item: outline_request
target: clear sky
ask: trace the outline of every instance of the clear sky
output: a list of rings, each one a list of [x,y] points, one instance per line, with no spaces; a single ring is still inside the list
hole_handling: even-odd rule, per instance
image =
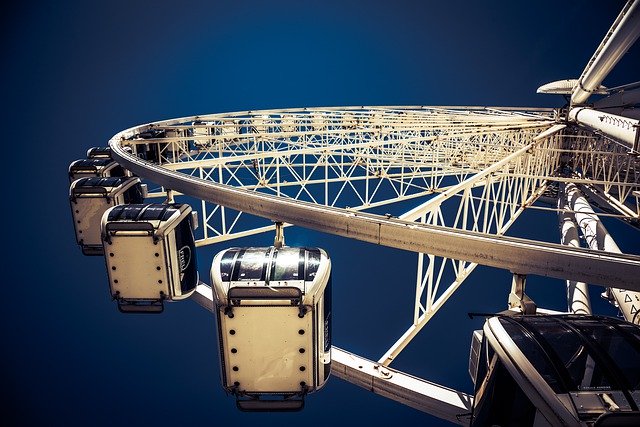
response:
[[[103,259],[83,257],[75,244],[68,203],[67,166],[92,146],[103,145],[119,130],[146,122],[195,114],[283,107],[354,105],[437,105],[562,106],[562,99],[535,94],[536,87],[553,80],[577,77],[624,4],[620,1],[509,2],[425,1],[214,1],[152,2],[115,0],[97,2],[75,1],[14,2],[4,8],[1,27],[4,135],[4,240],[5,244],[3,321],[2,380],[5,391],[3,418],[5,425],[215,425],[232,422],[238,426],[301,423],[314,427],[347,420],[355,425],[385,426],[400,422],[444,425],[440,421],[333,378],[322,391],[309,397],[305,411],[295,414],[242,414],[235,410],[233,399],[224,395],[220,383],[214,318],[191,301],[169,305],[161,316],[124,316],[109,299]],[[409,325],[415,255],[301,230],[287,230],[287,243],[324,246],[334,261],[334,344],[376,360]],[[510,276],[505,272],[482,267],[397,362],[397,368],[466,392],[472,390],[466,367],[471,331],[481,326],[481,319],[468,320],[468,311],[498,311],[505,308]],[[527,213],[515,229],[518,235],[558,242],[556,216]],[[531,277],[530,292],[540,304],[563,309],[563,283]],[[605,82],[610,87],[638,80],[639,45],[635,45]],[[610,227],[623,250],[640,254],[638,232],[611,222]],[[224,247],[220,245],[198,255],[204,277],[213,253]],[[597,299],[598,288],[591,295],[599,312],[615,313]],[[245,244],[270,244],[272,235],[244,240]]]

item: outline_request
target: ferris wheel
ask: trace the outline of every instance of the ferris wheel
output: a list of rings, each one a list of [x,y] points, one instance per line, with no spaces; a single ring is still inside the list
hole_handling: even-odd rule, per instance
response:
[[[503,418],[570,425],[610,414],[638,415],[638,384],[621,377],[619,361],[607,358],[598,327],[617,332],[616,338],[638,353],[640,314],[640,254],[623,254],[599,217],[614,217],[640,229],[640,162],[639,119],[628,116],[638,97],[640,83],[607,90],[600,85],[604,77],[640,34],[638,1],[629,1],[578,80],[557,81],[539,88],[540,92],[563,94],[571,101],[562,109],[482,107],[374,106],[281,109],[212,114],[164,120],[123,130],[110,139],[108,149],[93,149],[70,167],[72,209],[78,242],[87,255],[105,255],[112,293],[122,312],[161,312],[165,302],[190,298],[217,315],[226,388],[238,395],[241,410],[299,410],[300,400],[291,398],[322,387],[324,364],[337,377],[440,418],[463,425],[493,421],[488,391],[505,374],[534,408],[520,418]],[[315,248],[296,249],[287,246],[287,227],[294,226],[415,253],[415,275],[406,328],[375,361],[338,347],[322,347],[330,341],[328,296],[331,254]],[[510,292],[503,296],[505,312],[489,314],[484,330],[473,332],[469,370],[476,387],[474,396],[395,370],[393,362],[473,275],[479,265],[507,270],[512,276]],[[296,379],[282,400],[259,400],[260,381],[238,375],[244,368],[231,360],[244,349],[229,336],[252,321],[250,315],[260,306],[259,323],[270,317],[271,305],[293,308],[285,324],[312,319],[295,327],[295,333],[312,337],[295,348],[306,363],[295,365]],[[526,210],[539,210],[558,217],[562,244],[510,236],[508,232]],[[563,313],[538,306],[525,292],[528,275],[543,276],[567,282],[567,310]],[[212,259],[211,277],[199,277],[195,270],[196,253],[204,247],[264,233],[275,236],[272,248],[233,248]],[[607,383],[571,383],[574,359],[566,361],[547,338],[558,331],[581,342],[574,356],[604,378],[615,378]],[[605,286],[605,296],[619,309],[624,321],[593,316],[587,284]],[[538,345],[549,358],[557,388],[526,349]],[[592,92],[610,95],[593,104],[586,104]],[[253,394],[237,391],[251,380]],[[252,265],[258,265],[259,274],[250,279]],[[589,411],[579,411],[585,401],[590,403]],[[153,286],[138,285],[152,277]],[[284,359],[279,353],[267,362]],[[640,371],[637,361],[629,370]],[[307,304],[304,295],[315,295]]]

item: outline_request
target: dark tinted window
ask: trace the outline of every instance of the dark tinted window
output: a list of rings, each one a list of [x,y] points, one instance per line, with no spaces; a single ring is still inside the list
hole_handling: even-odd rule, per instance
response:
[[[175,237],[178,263],[178,267],[180,271],[180,284],[182,293],[187,293],[194,289],[197,285],[198,280],[196,251],[195,242],[192,230],[191,221],[191,217],[187,216],[175,229]]]
[[[110,157],[111,153],[111,151],[110,147],[92,147],[88,152],[88,157],[99,156],[106,156]]]
[[[108,158],[91,158],[89,159],[83,159],[72,164],[72,168],[83,169],[88,168],[103,167],[108,165],[114,161]]]
[[[499,319],[507,332],[518,347],[529,361],[556,393],[563,392],[563,388],[559,379],[559,375],[553,366],[548,356],[535,339],[534,336],[523,328],[518,323],[514,322],[509,318],[504,317]]]
[[[630,334],[634,337],[635,337],[636,343],[640,343],[640,328],[636,325],[634,325],[626,323],[620,323],[619,327]]]
[[[330,352],[332,339],[332,278],[330,274],[324,293],[324,297],[323,301],[324,307],[324,353]],[[330,362],[329,364],[324,364],[323,370],[323,374],[325,381],[329,377],[331,368]]]
[[[638,348],[629,338],[633,339],[629,335],[623,334],[611,325],[606,324],[593,320],[581,320],[574,323],[587,337],[595,341],[603,352],[610,357],[613,364],[616,365],[631,389],[636,390],[640,389],[640,352]]]
[[[146,139],[155,138],[161,138],[165,137],[165,130],[151,129],[146,131],[145,131],[137,135],[140,138]]]
[[[608,326],[599,319],[593,320],[577,319],[573,317],[562,317],[526,316],[518,319],[530,334],[535,334],[536,340],[545,351],[562,381],[563,388],[567,391],[582,391],[618,389],[619,386],[615,379],[619,374],[615,372],[615,364],[608,360],[610,356],[625,361],[619,354],[613,354],[618,351],[627,352],[628,348],[620,347],[619,342],[614,343],[615,348],[601,348],[600,340],[611,340],[611,334],[626,342],[613,327]],[[520,349],[529,357],[525,346],[518,344]],[[640,374],[631,374],[637,383]],[[637,352],[629,360],[638,360]],[[557,386],[550,383],[554,391],[558,392]],[[535,367],[540,370],[539,365],[531,359]],[[578,327],[579,332],[572,329]],[[517,321],[512,319],[510,323]]]
[[[156,204],[154,205],[149,205],[142,213],[139,219],[144,221],[155,220],[167,220],[176,210],[178,206],[174,207],[170,205]]]
[[[121,177],[86,177],[88,178],[83,178],[78,182],[77,186],[90,187],[100,186],[105,187],[116,187],[122,184],[126,180]]]
[[[608,390],[612,388],[612,381],[604,368],[582,337],[554,318],[541,318],[528,318],[527,322],[538,328],[557,356],[568,373],[570,380],[569,389],[573,391],[580,390]]]
[[[297,280],[302,280],[302,276],[301,267],[304,268],[304,250],[297,248],[280,248],[274,255],[274,264],[270,280],[276,281]]]
[[[179,209],[180,205],[150,204],[131,204],[129,205],[123,205],[115,207],[110,213],[108,219],[109,221],[126,220],[137,220],[141,221],[160,220],[167,220],[175,211]]]
[[[234,258],[238,251],[237,249],[229,249],[224,253],[220,262],[220,270],[221,278],[223,282],[227,282],[231,280],[231,276],[234,264]]]
[[[124,196],[123,194],[125,204],[135,204],[142,203],[144,200],[142,189],[142,186],[138,183],[137,183],[124,192]]]
[[[331,335],[332,313],[332,278],[330,275],[324,293],[324,329],[325,327],[324,335],[325,333],[324,351],[328,352],[331,346]]]
[[[318,271],[321,259],[321,254],[319,249],[309,249],[307,253],[307,262],[305,274],[305,281],[313,281]]]
[[[266,252],[262,249],[250,249],[245,251],[240,260],[240,264],[237,268],[237,273],[234,271],[234,280],[243,281],[264,281],[266,264],[268,260],[268,251]]]
[[[110,176],[119,177],[123,177],[126,175],[126,171],[125,170],[122,166],[118,165],[117,165],[109,172]]]
[[[534,406],[525,394],[516,383],[502,363],[496,360],[495,366],[485,384],[481,395],[476,397],[473,413],[472,426],[532,426],[534,421],[536,410]]]
[[[135,220],[146,205],[124,205],[122,206],[118,206],[111,210],[108,219],[109,221],[128,220]]]
[[[486,375],[488,368],[490,360],[491,361],[493,354],[489,358],[488,355],[487,349],[491,347],[487,345],[487,340],[483,335],[480,352],[478,360],[478,364],[476,376],[475,390],[473,391],[477,392],[481,385],[483,380]]]

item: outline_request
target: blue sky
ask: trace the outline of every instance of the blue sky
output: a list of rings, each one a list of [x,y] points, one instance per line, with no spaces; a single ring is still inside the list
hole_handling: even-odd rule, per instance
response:
[[[134,0],[101,2],[61,1],[22,2],[8,7],[2,17],[1,33],[5,156],[5,220],[10,261],[5,271],[3,381],[11,396],[5,403],[5,418],[17,425],[67,425],[71,423],[102,425],[209,425],[231,421],[238,425],[273,425],[294,421],[313,426],[344,420],[375,426],[407,421],[439,426],[439,421],[333,378],[322,392],[309,397],[304,413],[249,415],[236,412],[232,398],[224,396],[219,379],[214,318],[192,302],[170,305],[162,316],[123,316],[109,300],[103,259],[83,257],[75,244],[68,205],[67,166],[92,146],[102,145],[119,130],[146,122],[195,114],[283,107],[352,105],[440,105],[561,106],[562,99],[534,94],[537,87],[550,81],[578,76],[622,6],[622,1],[463,2],[357,1],[292,2],[226,1],[144,2]],[[407,304],[411,304],[415,255],[302,230],[287,230],[287,242],[326,247],[334,261],[334,344],[371,358],[377,359],[409,324]],[[398,361],[398,368],[467,392],[472,387],[466,371],[470,331],[482,323],[467,318],[466,312],[503,310],[510,278],[508,273],[482,267]],[[556,217],[528,212],[516,226],[518,234],[557,242]],[[562,307],[563,286],[558,282],[531,277],[530,290],[537,302]],[[638,48],[636,44],[604,82],[612,87],[637,80]],[[639,253],[637,232],[613,222],[609,225],[623,251]],[[199,255],[203,271],[219,245]],[[270,244],[271,235],[245,240],[246,244]],[[596,298],[594,304],[611,314]]]

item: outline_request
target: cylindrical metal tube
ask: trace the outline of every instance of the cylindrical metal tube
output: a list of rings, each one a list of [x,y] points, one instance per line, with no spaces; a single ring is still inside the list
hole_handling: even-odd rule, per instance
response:
[[[612,237],[608,232],[585,198],[575,184],[570,183],[566,185],[565,191],[567,203],[575,213],[575,219],[581,229],[587,245],[592,249],[617,253],[622,253]],[[620,310],[627,321],[640,325],[640,292],[611,288],[611,293],[615,300],[615,304]]]
[[[592,93],[596,91],[604,79],[622,57],[633,44],[640,34],[640,8],[638,4],[640,0],[629,0],[624,7],[587,65],[573,90],[571,98],[571,105],[583,104]]]
[[[613,139],[626,145],[630,150],[638,151],[638,143],[638,137],[640,130],[640,120],[619,116],[588,108],[576,107],[569,110],[569,120],[598,131]]]
[[[573,247],[580,247],[580,241],[576,223],[575,223],[573,214],[569,212],[571,209],[568,204],[566,196],[564,192],[564,185],[561,185],[562,197],[558,197],[559,218],[559,222],[561,234],[561,244]],[[567,280],[567,295],[568,311],[574,314],[590,314],[592,313],[587,283],[582,282]]]

